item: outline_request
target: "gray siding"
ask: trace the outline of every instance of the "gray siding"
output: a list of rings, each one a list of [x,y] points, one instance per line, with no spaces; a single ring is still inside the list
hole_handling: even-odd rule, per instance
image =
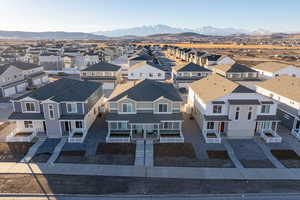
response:
[[[67,110],[67,103],[61,103],[60,106],[61,110],[60,111],[62,115],[66,115],[73,114],[71,115],[78,114],[84,114],[83,108],[83,104],[81,103],[76,103],[77,105],[77,113],[68,113]]]
[[[21,107],[21,103],[19,102],[14,102],[15,113],[16,112],[20,112],[21,114],[22,110]]]
[[[89,112],[92,107],[98,102],[101,97],[102,99],[102,89],[100,86],[89,98],[86,104],[85,105],[85,114]]]
[[[281,121],[280,124],[282,124],[282,125],[290,130],[292,129],[294,124],[295,118],[295,117],[283,111],[278,109],[277,111],[277,115]]]

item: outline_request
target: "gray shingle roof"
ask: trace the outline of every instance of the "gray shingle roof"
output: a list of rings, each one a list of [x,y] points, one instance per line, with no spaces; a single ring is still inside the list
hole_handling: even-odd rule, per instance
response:
[[[183,66],[179,69],[176,71],[181,72],[210,72],[212,71],[199,65],[195,64],[191,62]]]
[[[108,101],[117,101],[125,96],[136,101],[153,101],[161,97],[167,98],[168,99],[172,101],[182,101],[182,99],[175,88],[174,87],[171,83],[167,83],[151,80],[146,79],[135,84],[135,85],[132,83],[128,83],[128,87],[125,88],[119,85],[113,93],[110,100]]]
[[[42,87],[29,93],[16,98],[16,100],[22,99],[26,97],[30,97],[41,101],[43,100],[50,99],[57,102],[66,101],[79,101],[79,102],[87,100],[94,92],[100,88],[102,91],[101,85],[100,83],[85,81],[74,80],[72,79],[67,79],[63,78]]]
[[[243,65],[236,63],[234,64],[233,64],[227,72],[258,72],[254,70],[244,65]]]
[[[28,63],[16,61],[16,62],[11,63],[8,65],[12,65],[22,70],[28,70],[40,67],[42,66],[36,64],[30,63]]]
[[[99,63],[92,65],[87,68],[81,71],[117,71],[121,68],[120,66],[109,63],[103,62],[99,62]]]
[[[8,68],[8,66],[6,65],[2,65],[4,66],[0,66],[0,75],[4,73]]]

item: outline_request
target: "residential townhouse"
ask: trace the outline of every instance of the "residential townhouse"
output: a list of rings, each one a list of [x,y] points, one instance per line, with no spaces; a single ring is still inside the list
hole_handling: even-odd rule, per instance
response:
[[[105,90],[111,90],[115,88],[117,84],[121,81],[122,72],[121,71],[121,67],[117,65],[111,64],[112,63],[99,62],[99,63],[92,65],[85,69],[80,72],[80,78],[83,80],[94,81],[102,83],[104,91]]]
[[[154,60],[152,59],[154,58],[150,56],[145,54],[141,54],[143,55],[135,55],[128,59],[130,60],[128,60],[129,64],[128,62],[129,67],[130,67],[141,62],[146,62]]]
[[[201,129],[204,137],[207,143],[220,143],[222,137],[235,138],[251,138],[257,133],[267,142],[281,142],[281,138],[277,133],[277,125],[279,121],[276,115],[277,103],[264,96],[257,93],[256,92],[216,74],[212,74],[198,81],[193,82],[189,86],[188,106],[189,110]]]
[[[267,79],[282,75],[288,75],[298,77],[300,77],[300,69],[292,65],[278,62],[263,62],[253,67],[253,69],[257,71],[259,73],[259,77]]]
[[[40,86],[47,83],[48,81],[48,76],[44,71],[42,66],[30,63],[18,62],[13,62],[0,67],[0,98],[1,96],[5,97],[9,97],[18,93],[24,92],[28,86]]]
[[[173,67],[172,72],[172,78],[174,82],[175,87],[180,88],[188,88],[188,84],[198,80],[202,78],[207,76],[212,73],[212,71],[199,65],[195,64],[190,62],[190,63]]]
[[[37,136],[38,137],[57,138],[68,137],[69,142],[83,142],[88,130],[99,113],[99,108],[103,97],[101,84],[94,82],[82,81],[70,79],[60,79],[42,87],[29,93],[12,100],[13,106],[13,112],[9,118],[9,120],[16,123],[16,127],[7,138],[7,141],[31,141],[33,137]]]
[[[233,64],[236,62],[231,58],[230,57],[225,55],[211,54],[204,54],[203,56],[202,54],[201,60],[201,64],[202,62],[203,66],[209,67],[215,65]]]
[[[39,57],[39,65],[45,66],[44,67],[45,71],[50,71],[48,72],[55,71],[62,71],[64,66],[64,62],[62,56],[55,53],[41,53]]]
[[[152,63],[145,61],[137,63],[136,64],[128,68],[128,80],[141,80],[145,79],[160,80],[164,80],[166,76],[165,77],[165,73],[164,69],[161,65]]]
[[[258,72],[244,65],[237,63],[233,63],[235,64],[231,64],[213,65],[215,66],[211,67],[212,71],[228,79],[238,81],[257,80],[259,79],[258,74]]]
[[[300,78],[287,75],[282,75],[262,82],[256,85],[256,91],[261,94],[266,96],[278,102],[278,109],[277,114],[281,121],[281,124],[290,130],[293,135],[300,139]]]
[[[184,142],[184,138],[182,134],[182,121],[183,121],[181,109],[183,103],[182,99],[172,84],[146,79],[147,80],[135,81],[137,82],[132,81],[125,84],[118,85],[111,95],[107,102],[108,108],[108,113],[106,116],[106,120],[108,124],[108,134],[106,140],[108,142],[134,142],[138,139],[146,139],[150,138],[155,140],[158,142]]]

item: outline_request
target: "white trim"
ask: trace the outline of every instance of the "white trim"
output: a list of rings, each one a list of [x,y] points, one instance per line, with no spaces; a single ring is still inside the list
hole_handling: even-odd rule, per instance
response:
[[[166,114],[170,114],[172,112],[168,111],[169,105],[168,107],[168,103],[158,103],[158,111],[154,113]],[[167,105],[167,111],[165,112],[160,112],[159,110],[159,106],[162,105]],[[171,110],[171,109],[170,108],[170,110]]]
[[[134,110],[133,107],[133,103],[121,103],[121,109],[122,111],[118,113],[123,114],[127,113],[125,114],[130,114],[137,113],[133,111]],[[132,111],[130,112],[124,112],[123,109],[123,105],[127,104],[125,105],[131,105],[131,109]]]
[[[23,114],[24,113],[39,113],[39,112],[36,106],[36,102],[21,102],[21,106]],[[34,105],[34,111],[27,111],[27,109],[26,104],[30,104],[29,103]],[[25,109],[24,107],[23,103],[24,105],[25,103]]]

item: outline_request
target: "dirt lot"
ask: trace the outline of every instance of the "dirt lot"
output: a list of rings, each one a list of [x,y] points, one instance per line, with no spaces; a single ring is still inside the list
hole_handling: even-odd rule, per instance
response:
[[[300,181],[255,181],[251,180],[247,181],[225,180],[200,180],[178,179],[145,178],[123,177],[88,176],[77,176],[55,175],[39,175],[9,174],[0,174],[0,193],[23,193],[74,194],[146,194],[212,194],[245,193],[289,193],[299,193]]]
[[[285,167],[290,168],[300,168],[300,157],[292,150],[271,150],[272,153]]]
[[[212,167],[219,168],[217,167],[224,168],[233,168],[234,166],[227,154],[227,152],[221,151],[207,151],[209,159],[201,160],[197,159],[195,152],[191,143],[187,143],[179,144],[169,143],[171,144],[154,144],[154,165],[159,166],[166,166],[189,167]]]
[[[12,142],[8,143],[0,143],[0,162],[17,162],[19,161],[25,156],[29,149],[33,144],[34,143],[16,142]]]
[[[86,157],[84,151],[65,151],[61,153],[59,157],[56,161],[58,163],[74,163],[98,164],[121,165],[132,165],[134,164],[135,156],[135,144],[123,144],[115,143],[111,144],[107,143],[99,143],[97,149],[96,156],[94,156]]]

